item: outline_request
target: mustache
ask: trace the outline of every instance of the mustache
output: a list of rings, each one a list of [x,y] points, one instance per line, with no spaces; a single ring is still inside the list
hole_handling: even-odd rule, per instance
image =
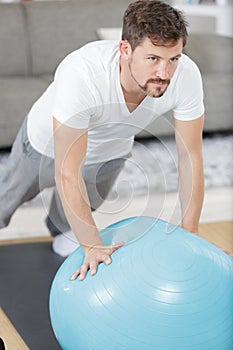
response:
[[[155,79],[150,79],[147,81],[147,85],[149,83],[159,83],[162,84],[160,83],[165,84],[170,84],[170,79],[162,79],[159,78]]]

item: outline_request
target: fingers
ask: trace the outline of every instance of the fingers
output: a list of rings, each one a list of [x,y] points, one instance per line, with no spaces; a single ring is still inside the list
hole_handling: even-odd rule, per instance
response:
[[[84,264],[71,276],[71,280],[75,280],[79,275],[79,280],[81,280],[85,279],[88,269],[86,265]]]
[[[81,281],[85,279],[88,269],[88,267],[84,264],[83,264],[80,269],[79,280]]]
[[[74,280],[78,277],[80,273],[80,269],[79,269],[74,273],[73,274],[71,277],[72,282]]]
[[[112,253],[119,249],[120,248],[126,243],[123,242],[119,242],[121,243],[114,244],[112,247]]]
[[[91,261],[90,266],[90,272],[92,276],[96,274],[97,270],[97,265],[98,265],[96,261]]]
[[[106,255],[103,261],[105,264],[106,265],[112,264],[111,263],[112,261],[109,255]]]
[[[124,245],[124,244],[125,243],[121,242],[111,246],[96,246],[90,249],[86,255],[83,265],[76,271],[74,273],[71,277],[72,282],[75,278],[76,280],[78,276],[80,281],[84,280],[86,276],[88,270],[90,270],[90,273],[92,276],[96,274],[99,263],[103,263],[107,265],[111,264],[112,261],[110,255],[118,249]]]
[[[71,277],[72,282],[74,280],[79,276],[79,280],[81,281],[85,279],[88,270],[88,266],[87,268],[86,264],[83,264],[80,269],[78,269]],[[89,270],[90,268],[90,273],[92,276],[96,274],[97,270],[98,263],[96,261],[92,261],[91,260]],[[108,262],[107,259],[106,262],[104,261],[107,265],[108,264],[112,261]]]

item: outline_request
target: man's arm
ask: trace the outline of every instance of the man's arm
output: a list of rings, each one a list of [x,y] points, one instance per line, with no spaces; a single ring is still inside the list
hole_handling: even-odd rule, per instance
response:
[[[55,168],[55,176],[56,184],[62,203],[66,216],[72,230],[76,236],[85,253],[85,259],[82,266],[73,274],[73,280],[80,274],[80,279],[84,279],[89,268],[91,270],[91,274],[95,274],[98,264],[102,262],[109,264],[111,261],[110,256],[112,252],[119,248],[122,244],[115,245],[114,247],[109,247],[103,246],[99,233],[92,216],[91,209],[84,181],[82,175],[82,170],[86,157],[88,129],[75,129],[62,124],[53,118],[54,128],[54,146]]]
[[[191,232],[198,233],[198,228],[201,211],[203,203],[204,193],[204,178],[203,171],[202,148],[202,135],[204,120],[204,114],[201,117],[192,121],[183,121],[175,120],[175,131],[178,154],[179,187],[179,192],[181,204],[182,220],[182,227]]]

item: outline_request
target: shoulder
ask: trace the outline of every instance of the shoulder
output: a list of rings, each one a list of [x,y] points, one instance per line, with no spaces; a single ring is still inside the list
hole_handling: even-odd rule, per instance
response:
[[[108,69],[114,62],[117,58],[119,54],[118,43],[117,41],[103,40],[92,42],[85,45],[81,48],[74,51],[65,57],[58,67],[56,73],[57,75],[61,70],[72,71],[77,74],[84,75],[88,78],[89,77],[94,78],[103,72],[106,72]]]
[[[175,118],[181,120],[190,120],[195,119],[199,117],[204,113],[203,96],[203,87],[201,75],[198,67],[195,62],[186,55],[182,55],[180,60],[174,85],[175,87],[173,92],[174,92],[175,105],[173,109],[174,115]]]
[[[182,55],[179,62],[178,70],[179,74],[183,75],[189,73],[189,74],[200,75],[200,71],[199,68],[195,62],[188,56],[186,54],[182,54]]]
[[[202,86],[202,79],[200,71],[198,67],[194,61],[186,55],[184,54],[183,53],[179,61],[179,64],[175,73],[173,81],[175,90],[176,89],[178,89],[179,95],[181,92],[184,93],[190,91],[190,89],[201,88]]]

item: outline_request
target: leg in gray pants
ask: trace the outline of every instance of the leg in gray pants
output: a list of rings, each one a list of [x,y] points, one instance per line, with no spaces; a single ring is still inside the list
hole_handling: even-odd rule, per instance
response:
[[[0,228],[6,227],[9,223],[12,216],[18,207],[25,202],[32,199],[45,188],[51,187],[55,186],[54,173],[54,160],[39,153],[32,147],[28,139],[27,132],[27,119],[26,117],[18,133],[7,162],[0,167]],[[105,199],[121,170],[124,167],[125,159],[116,159],[103,163],[84,166],[83,175],[85,181],[90,202],[93,210],[97,209]],[[70,228],[65,216],[59,196],[55,187],[48,216],[46,222],[50,233],[54,236],[62,232],[67,232]]]

